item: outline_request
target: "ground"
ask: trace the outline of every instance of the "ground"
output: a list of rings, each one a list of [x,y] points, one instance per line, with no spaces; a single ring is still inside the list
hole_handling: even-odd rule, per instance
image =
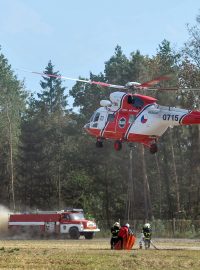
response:
[[[152,241],[158,249],[158,250],[152,247],[150,250],[142,250],[138,249],[138,243],[136,243],[131,251],[120,251],[110,250],[109,239],[103,238],[102,239],[84,240],[86,239],[74,240],[0,240],[0,269],[50,269],[87,270],[122,270],[131,269],[144,270],[151,269],[155,270],[159,269],[166,270],[174,269],[181,270],[185,269],[200,270],[200,240],[172,239],[156,239]]]

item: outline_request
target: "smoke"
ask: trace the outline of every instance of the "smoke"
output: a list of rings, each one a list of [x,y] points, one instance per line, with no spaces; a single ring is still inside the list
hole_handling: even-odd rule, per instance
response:
[[[9,209],[2,205],[0,205],[0,235],[1,237],[6,235],[8,231],[8,223],[9,213],[10,213]]]

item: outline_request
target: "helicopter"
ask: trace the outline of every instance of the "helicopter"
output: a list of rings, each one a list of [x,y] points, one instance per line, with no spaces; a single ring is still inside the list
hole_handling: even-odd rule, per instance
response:
[[[171,76],[165,75],[143,83],[133,82],[129,82],[125,85],[118,85],[97,81],[77,79],[70,78],[63,76],[31,71],[31,73],[48,77],[54,77],[67,80],[71,80],[98,85],[102,87],[108,87],[116,89],[117,91],[111,93],[109,99],[110,100],[100,100],[100,107],[93,114],[88,122],[84,126],[84,130],[90,135],[96,138],[96,148],[102,148],[105,140],[114,140],[114,149],[117,151],[121,151],[123,142],[132,143],[140,143],[146,147],[148,147],[151,154],[155,154],[158,150],[158,140],[165,132],[170,127],[176,126],[200,124],[200,111],[196,110],[191,110],[159,105],[156,98],[149,96],[135,93],[140,90],[149,90],[160,82],[165,80],[169,80]],[[169,89],[162,89],[165,90],[179,90],[176,88],[171,88]]]

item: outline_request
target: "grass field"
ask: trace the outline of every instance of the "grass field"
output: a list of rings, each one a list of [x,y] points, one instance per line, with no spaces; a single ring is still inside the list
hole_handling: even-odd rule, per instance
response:
[[[139,250],[137,244],[132,251],[116,251],[110,250],[109,239],[100,239],[86,240],[82,239],[80,240],[0,240],[0,269],[51,269],[90,270],[124,270],[128,269],[145,270],[151,269],[155,270],[160,269],[164,270],[177,269],[182,269],[200,270],[200,241],[178,240],[158,240],[153,243],[160,249]]]

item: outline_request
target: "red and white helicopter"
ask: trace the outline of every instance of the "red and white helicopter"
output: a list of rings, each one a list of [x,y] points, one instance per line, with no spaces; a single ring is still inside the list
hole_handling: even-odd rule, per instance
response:
[[[143,83],[133,82],[129,82],[124,86],[95,81],[76,79],[50,74],[35,72],[30,71],[33,73],[44,76],[51,77],[56,77],[62,79],[78,81],[91,84],[99,85],[103,87],[109,87],[119,90],[110,94],[110,100],[101,100],[100,103],[101,107],[96,110],[88,122],[84,127],[88,134],[96,138],[96,146],[102,148],[104,140],[110,139],[114,141],[114,147],[117,151],[121,150],[123,142],[137,142],[149,147],[150,153],[154,154],[158,151],[157,142],[158,140],[169,127],[181,125],[187,125],[200,124],[200,111],[195,111],[166,106],[157,105],[157,99],[152,97],[131,92],[139,90],[149,89],[161,81],[170,79],[170,76],[162,76],[150,81]],[[169,89],[172,90],[179,90],[177,89]]]

